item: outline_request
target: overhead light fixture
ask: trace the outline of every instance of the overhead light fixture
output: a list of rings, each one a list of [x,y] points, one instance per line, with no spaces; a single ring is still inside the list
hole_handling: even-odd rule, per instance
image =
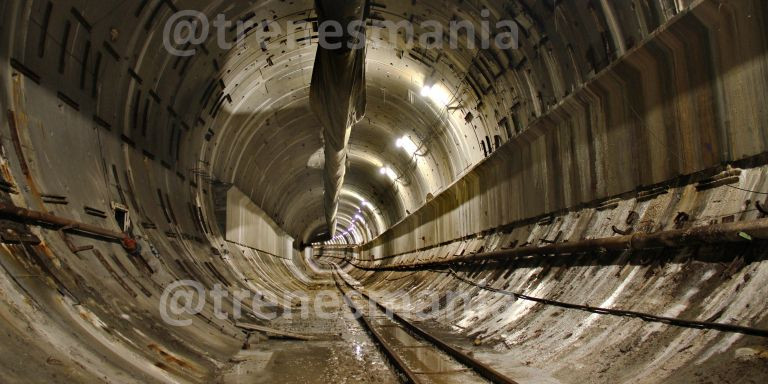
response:
[[[419,148],[417,144],[409,136],[405,135],[396,141],[396,146],[403,149],[409,156],[413,156],[417,152]]]
[[[439,106],[444,107],[449,105],[453,99],[453,96],[450,90],[434,79],[430,76],[425,79],[422,87],[420,93],[422,97],[430,100]]]
[[[380,174],[385,175],[393,181],[397,180],[398,176],[397,175],[393,169],[387,166],[385,166],[380,168]]]
[[[430,95],[432,93],[433,87],[434,86],[425,84],[422,88],[420,94],[422,97],[426,97]]]

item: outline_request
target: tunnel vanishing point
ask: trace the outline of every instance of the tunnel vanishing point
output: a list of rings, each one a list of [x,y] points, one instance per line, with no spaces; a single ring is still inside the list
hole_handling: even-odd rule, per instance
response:
[[[767,383],[768,373],[768,0],[0,0],[0,383]]]

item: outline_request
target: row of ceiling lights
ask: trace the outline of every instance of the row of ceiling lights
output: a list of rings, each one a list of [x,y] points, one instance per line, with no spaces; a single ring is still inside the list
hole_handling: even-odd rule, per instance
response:
[[[437,104],[444,107],[450,103],[451,97],[449,92],[442,86],[425,81],[420,93],[422,97],[427,98]],[[368,227],[362,215],[362,208],[368,208],[373,211],[374,209],[373,205],[365,200],[362,200],[361,205],[354,217],[348,229],[335,236],[331,241],[340,241],[352,233],[354,237],[355,225],[358,221],[364,226]],[[405,135],[397,139],[395,143],[396,147],[405,151],[409,157],[413,158],[417,154],[419,147],[409,136]],[[383,165],[379,170],[380,174],[389,178],[392,182],[396,182],[400,178],[393,168],[387,165]]]
[[[425,83],[422,88],[420,93],[422,97],[428,98],[439,104],[446,105],[449,101],[447,92],[441,86]],[[397,139],[395,143],[396,147],[405,151],[409,157],[413,158],[417,153],[419,147],[409,136],[405,135]],[[399,179],[399,177],[392,167],[384,165],[380,169],[380,174],[386,176],[393,182]]]
[[[369,202],[367,200],[363,199],[360,206],[357,210],[352,220],[348,229],[340,233],[332,239],[332,241],[341,240],[348,235],[352,234],[354,238],[355,225],[358,221],[363,227],[367,228],[368,225],[363,216],[363,208],[367,208],[373,212],[375,209],[373,205]]]

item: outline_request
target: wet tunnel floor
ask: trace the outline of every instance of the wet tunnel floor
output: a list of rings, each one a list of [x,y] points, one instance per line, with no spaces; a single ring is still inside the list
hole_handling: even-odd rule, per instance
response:
[[[340,293],[337,298],[324,306],[326,316],[304,319],[281,319],[273,321],[269,326],[316,337],[320,340],[307,341],[280,339],[271,339],[257,343],[233,357],[232,362],[224,371],[217,382],[223,384],[278,383],[282,382],[301,383],[400,383],[399,378],[392,370],[389,364],[349,309],[343,304]],[[331,290],[324,290],[324,294],[329,294]]]
[[[321,317],[314,315],[303,319],[296,315],[294,319],[280,318],[269,323],[269,327],[314,337],[318,340],[307,341],[272,338],[254,343],[234,356],[216,380],[219,384],[298,383],[400,383],[401,380],[379,348],[342,300],[340,293],[334,292],[336,299],[324,304],[325,315]],[[442,354],[416,345],[410,335],[399,328],[386,326],[386,319],[373,318],[374,323],[380,325],[377,329],[410,361],[409,366],[424,372],[443,372],[444,374],[423,374],[425,381],[442,383],[465,382],[457,379],[473,376],[465,367],[454,361],[446,362]],[[541,370],[526,366],[506,353],[499,353],[491,348],[474,346],[471,340],[454,334],[447,329],[428,322],[419,324],[455,345],[474,352],[475,356],[524,383],[548,384],[560,382]],[[322,292],[326,295],[334,291],[326,288]],[[470,381],[485,382],[481,379]]]

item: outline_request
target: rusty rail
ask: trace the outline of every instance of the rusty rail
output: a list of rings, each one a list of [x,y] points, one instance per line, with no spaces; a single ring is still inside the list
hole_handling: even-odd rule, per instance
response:
[[[357,289],[351,284],[338,272],[335,273],[349,289],[359,293],[366,300],[374,304],[382,311],[387,314],[392,316],[392,319],[401,324],[408,330],[437,347],[460,363],[470,368],[479,375],[493,383],[498,384],[517,384],[517,382],[489,366],[475,359],[464,351],[449,344],[420,327],[419,327],[372,298],[365,293]],[[334,278],[336,285],[343,294],[344,299],[349,300],[343,290],[340,286],[338,280]],[[363,321],[369,326],[368,322],[363,315],[359,312]],[[392,352],[382,341],[388,354]],[[358,311],[360,310],[353,304],[346,303]],[[394,359],[400,360],[395,354]]]
[[[336,278],[334,278],[334,282],[339,290],[342,294],[342,298],[345,303],[361,321],[363,326],[372,337],[375,343],[379,345],[386,356],[395,367],[398,370],[404,375],[408,383],[415,384],[420,384],[423,382],[414,371],[410,369],[403,359],[397,353],[386,341],[382,335],[377,331],[371,321],[366,317],[362,311],[347,295],[344,291]],[[342,281],[348,285],[348,283],[342,277]]]
[[[481,253],[458,256],[444,260],[380,266],[355,266],[362,269],[371,271],[396,270],[408,270],[450,265],[458,263],[476,262],[491,260],[503,260],[518,257],[524,257],[540,255],[568,254],[600,250],[611,251],[634,250],[642,250],[656,248],[673,248],[693,245],[749,242],[755,240],[768,239],[768,219],[759,219],[752,221],[716,224],[694,228],[669,230],[652,233],[638,233],[604,238],[583,240],[538,246],[526,246]]]
[[[30,223],[41,224],[55,227],[58,229],[69,232],[76,232],[89,235],[96,236],[106,239],[120,241],[124,240],[127,236],[126,234],[73,220],[64,218],[44,212],[30,210],[8,204],[0,203],[0,217]]]

